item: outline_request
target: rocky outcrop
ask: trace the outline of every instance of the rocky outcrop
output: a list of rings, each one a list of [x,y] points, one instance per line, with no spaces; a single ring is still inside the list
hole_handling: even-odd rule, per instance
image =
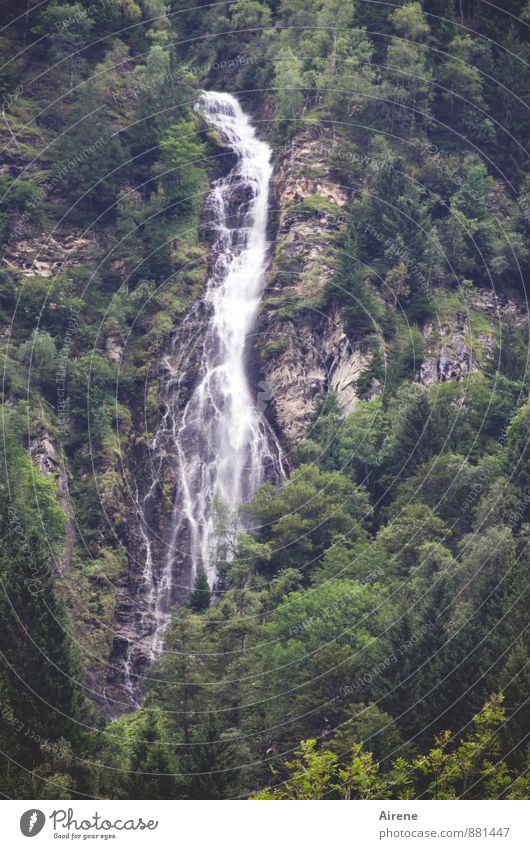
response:
[[[528,322],[528,309],[522,302],[518,302],[502,293],[497,293],[491,289],[481,288],[474,289],[469,299],[470,306],[479,311],[496,319],[511,320],[515,323],[521,325]]]
[[[258,354],[257,370],[267,393],[266,413],[287,447],[292,448],[303,438],[320,399],[332,390],[345,415],[357,404],[356,382],[372,358],[361,343],[354,343],[348,339],[339,308],[329,298],[329,285],[337,265],[337,252],[348,215],[344,208],[351,198],[351,191],[341,184],[330,163],[335,142],[333,131],[320,128],[308,129],[294,138],[278,153],[273,185],[274,251],[257,329],[255,348]],[[528,318],[523,304],[488,289],[473,289],[460,310],[440,323],[424,325],[425,357],[416,378],[425,386],[452,380],[460,380],[481,367],[494,354],[496,333],[500,321],[513,321],[521,326]],[[377,397],[381,387],[374,381],[367,397]]]
[[[105,349],[107,358],[113,362],[121,362],[124,352],[124,346],[120,338],[110,334],[105,341]]]
[[[262,350],[266,355],[261,367],[270,400],[267,412],[282,436],[287,446],[293,447],[302,439],[319,400],[332,390],[345,415],[352,410],[357,402],[356,381],[366,366],[368,356],[359,349],[355,349],[348,341],[338,309],[330,316],[310,314],[297,321],[279,321],[272,318],[268,329],[263,338],[270,334],[274,334],[273,344],[279,343],[280,351],[278,355],[267,355],[267,344]]]
[[[56,476],[59,503],[66,515],[66,533],[64,545],[56,564],[56,571],[59,576],[63,575],[69,570],[76,539],[76,530],[75,521],[69,489],[68,476],[63,457],[58,457],[58,452],[54,438],[45,427],[41,427],[30,441],[29,447],[30,455],[34,464],[41,474],[48,476]]]
[[[56,472],[58,467],[57,452],[53,439],[47,430],[42,429],[30,440],[30,454],[34,464],[41,474],[47,475],[51,475]]]
[[[420,368],[419,375],[419,382],[426,386],[439,382],[462,378],[475,368],[475,359],[472,351],[466,346],[466,342],[462,333],[448,331],[443,337],[440,349],[436,356],[425,359]]]
[[[9,247],[3,260],[4,266],[18,272],[27,277],[33,277],[37,276],[50,278],[62,268],[67,268],[80,263],[89,258],[96,245],[93,240],[75,233],[62,237],[44,236],[40,238],[29,239],[17,242]]]
[[[347,218],[342,210],[350,198],[350,192],[334,178],[329,166],[329,151],[334,144],[333,133],[320,131],[311,130],[294,138],[281,153],[274,177],[273,193],[276,233],[275,247],[261,313],[258,321],[255,347],[258,353],[258,368],[267,388],[269,401],[267,413],[286,445],[291,448],[301,440],[319,401],[328,391],[333,391],[343,411],[348,413],[357,403],[356,380],[367,364],[368,356],[359,346],[352,345],[348,339],[339,309],[329,302],[321,309],[321,300],[336,266],[338,238]]]
[[[520,326],[529,320],[523,304],[491,290],[475,289],[468,299],[468,311],[457,312],[451,320],[437,325],[430,323],[424,324],[423,331],[428,356],[424,359],[418,374],[418,381],[426,386],[450,380],[460,380],[470,373],[478,370],[494,354],[495,340],[500,322],[512,321]],[[481,314],[490,320],[491,332],[473,332],[473,312],[476,316]]]

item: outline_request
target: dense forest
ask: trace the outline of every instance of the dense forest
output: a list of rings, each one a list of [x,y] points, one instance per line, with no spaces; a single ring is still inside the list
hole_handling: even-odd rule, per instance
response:
[[[529,1],[431,0],[386,3],[361,0],[244,0],[204,4],[196,0],[27,0],[0,0],[1,88],[0,339],[2,347],[2,449],[0,463],[0,791],[5,799],[108,799],[520,799],[528,797],[528,577],[530,561],[530,470],[529,331],[525,281],[530,270],[530,172],[525,145],[530,133]],[[268,225],[269,267],[248,361],[252,387],[285,456],[283,480],[266,482],[236,512],[212,502],[216,526],[215,582],[199,569],[174,609],[156,658],[128,653],[141,613],[142,528],[136,507],[151,485],[149,454],[166,407],[162,386],[168,363],[178,372],[178,345],[190,350],[180,391],[189,394],[197,373],[196,352],[184,335],[209,278],[211,241],[204,223],[208,189],[233,166],[232,150],[194,107],[203,90],[232,93],[272,151],[273,172]],[[175,482],[165,466],[151,520],[164,530],[174,502]]]

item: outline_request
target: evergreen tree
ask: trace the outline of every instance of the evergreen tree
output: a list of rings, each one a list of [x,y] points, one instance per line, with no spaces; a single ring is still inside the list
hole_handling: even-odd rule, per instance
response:
[[[187,604],[191,610],[198,613],[206,609],[210,606],[211,598],[211,592],[208,580],[207,575],[204,569],[199,569],[195,577],[193,584],[193,588],[189,594],[187,600]]]

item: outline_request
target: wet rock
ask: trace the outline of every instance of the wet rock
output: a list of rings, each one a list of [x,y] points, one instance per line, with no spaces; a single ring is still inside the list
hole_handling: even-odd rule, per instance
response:
[[[357,403],[356,382],[370,359],[358,346],[351,345],[345,332],[339,312],[335,310],[331,317],[319,316],[297,323],[289,321],[277,322],[273,320],[268,329],[282,348],[280,355],[266,360],[261,366],[270,395],[269,407],[266,412],[282,435],[286,444],[293,448],[303,437],[319,401],[328,391],[333,391],[344,414],[351,412]]]

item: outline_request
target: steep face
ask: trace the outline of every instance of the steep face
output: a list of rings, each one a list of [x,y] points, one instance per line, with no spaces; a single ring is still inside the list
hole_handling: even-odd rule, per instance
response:
[[[236,99],[229,94],[205,93],[196,108],[235,153],[236,164],[228,174],[215,182],[205,204],[205,218],[211,249],[211,271],[203,299],[194,305],[173,337],[171,349],[164,361],[165,373],[162,383],[163,418],[150,448],[148,483],[143,496],[137,489],[135,498],[138,532],[135,539],[144,555],[135,593],[135,612],[131,617],[130,592],[124,594],[122,630],[117,642],[123,658],[126,694],[134,701],[138,671],[161,650],[163,636],[173,605],[186,595],[199,569],[205,569],[212,584],[216,576],[211,557],[215,544],[216,504],[231,513],[250,498],[263,479],[278,480],[283,474],[281,450],[264,416],[254,404],[247,374],[247,340],[259,306],[268,251],[266,233],[271,170],[269,145],[259,140]],[[173,490],[170,516],[162,517],[160,501],[169,498],[165,486],[169,476]]]
[[[343,412],[347,414],[354,408],[358,400],[355,388],[356,381],[365,367],[367,359],[364,353],[350,344],[338,309],[334,309],[329,315],[312,312],[296,321],[278,319],[265,313],[260,326],[260,333],[274,345],[278,339],[280,353],[267,356],[262,366],[267,394],[270,399],[270,415],[287,446],[292,448],[303,438],[319,400],[329,391],[333,391]]]
[[[273,256],[258,324],[255,346],[257,366],[268,403],[267,412],[287,448],[293,449],[304,437],[319,402],[329,391],[333,392],[343,413],[347,415],[358,403],[356,382],[373,358],[362,341],[352,342],[346,333],[339,303],[322,297],[337,267],[340,236],[350,215],[346,207],[354,197],[354,191],[341,184],[331,165],[334,147],[341,145],[332,132],[321,127],[304,131],[292,139],[278,154],[273,181],[272,203],[276,226]],[[452,380],[462,380],[482,367],[493,352],[501,321],[523,325],[526,314],[524,304],[484,288],[475,288],[467,299],[460,295],[458,304],[447,310],[444,304],[447,298],[456,297],[453,289],[440,287],[436,293],[438,307],[434,319],[421,326],[425,356],[414,377],[425,386]],[[374,294],[386,308],[398,309],[394,303],[390,304],[375,274],[370,282]],[[387,362],[392,350],[380,331],[381,355]],[[380,383],[374,379],[365,399],[377,397],[382,389]]]
[[[66,236],[53,236],[43,234],[42,238],[30,238],[9,245],[3,258],[2,266],[19,272],[25,277],[32,277],[51,278],[62,270],[69,269],[88,259],[94,252],[97,246],[95,241],[75,231]]]
[[[358,401],[354,384],[367,363],[367,355],[348,340],[338,306],[332,304],[323,309],[319,307],[319,299],[333,275],[337,258],[336,239],[345,225],[346,217],[343,210],[352,193],[332,175],[328,156],[334,144],[333,135],[321,129],[318,134],[312,130],[294,138],[280,157],[274,179],[274,204],[277,226],[274,256],[258,327],[256,346],[260,367],[270,399],[269,413],[288,447],[294,447],[303,436],[320,398],[332,389],[344,413],[350,412]]]
[[[263,480],[279,480],[286,463],[270,425],[288,450],[295,448],[305,435],[319,401],[332,391],[345,416],[358,404],[357,380],[370,363],[371,355],[347,336],[339,302],[321,298],[334,274],[352,192],[340,184],[329,164],[334,137],[324,130],[305,132],[293,139],[279,157],[271,179],[270,148],[258,139],[234,97],[210,93],[202,98],[199,109],[234,155],[235,163],[227,175],[214,183],[203,212],[203,236],[210,246],[210,272],[203,297],[188,311],[161,362],[160,400],[163,413],[158,432],[139,462],[130,486],[136,498],[131,517],[129,551],[136,552],[136,562],[118,601],[118,627],[108,696],[134,705],[138,678],[159,651],[173,605],[184,600],[199,568],[206,567],[211,582],[215,576],[209,560],[215,538],[212,506],[219,500],[231,511],[248,499]],[[425,358],[415,378],[424,384],[463,378],[478,366],[473,339],[488,353],[494,336],[477,335],[466,316],[442,323],[424,324]],[[523,311],[511,301],[500,303],[484,290],[476,290],[470,302],[470,313],[495,320],[501,314],[519,321]],[[248,378],[248,347],[253,347],[254,372],[260,376],[255,394]],[[106,354],[110,361],[121,356],[117,339],[107,337]],[[269,245],[266,233],[268,213],[275,217],[275,241]]]
[[[472,293],[462,311],[456,313],[449,322],[426,322],[422,329],[427,355],[419,370],[418,381],[426,386],[451,380],[461,380],[471,373],[479,370],[494,354],[495,340],[498,336],[500,322],[509,322],[522,327],[528,322],[524,303],[487,289],[477,288]],[[478,322],[479,328],[473,327]],[[485,328],[480,332],[480,325]],[[478,316],[480,322],[475,321]]]

